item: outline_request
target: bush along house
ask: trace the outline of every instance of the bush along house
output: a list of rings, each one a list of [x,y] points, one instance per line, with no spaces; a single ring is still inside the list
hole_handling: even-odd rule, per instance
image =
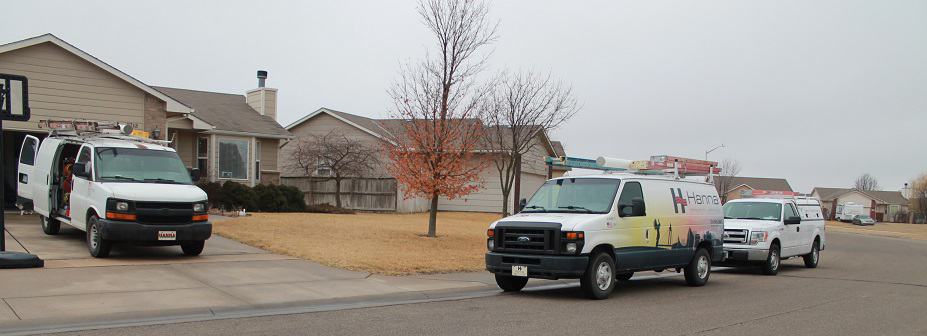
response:
[[[174,88],[150,86],[51,34],[47,34],[0,45],[0,72],[27,76],[30,86],[31,120],[26,122],[7,122],[3,123],[5,157],[17,158],[27,134],[43,138],[49,131],[39,126],[42,120],[74,120],[115,121],[128,124],[152,138],[170,141],[187,167],[200,169],[203,181],[235,181],[251,186],[261,183],[277,183],[279,179],[277,152],[279,141],[290,138],[290,133],[276,122],[277,89],[264,87],[267,72],[258,71],[258,87],[243,94],[229,94]],[[11,206],[15,198],[17,162],[8,159],[3,180],[7,187],[7,206]]]

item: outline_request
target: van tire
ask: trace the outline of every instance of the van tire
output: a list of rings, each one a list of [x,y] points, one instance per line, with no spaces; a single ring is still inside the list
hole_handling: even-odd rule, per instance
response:
[[[44,233],[48,235],[55,235],[59,233],[60,229],[60,223],[58,220],[39,215],[40,224]]]
[[[198,241],[187,241],[181,242],[181,248],[183,252],[186,256],[197,256],[201,254],[203,250],[205,245],[205,241],[200,240]]]
[[[608,298],[615,286],[616,281],[615,270],[615,262],[611,256],[604,252],[600,252],[591,257],[590,262],[581,278],[581,287],[587,296],[592,299],[600,300]]]
[[[521,277],[511,276],[507,275],[495,274],[495,279],[498,286],[505,292],[517,292],[522,290],[526,285],[528,281],[528,277]]]
[[[699,248],[688,265],[684,268],[684,274],[687,285],[694,287],[704,286],[709,280],[711,272],[711,256],[705,248]]]
[[[765,275],[769,275],[773,276],[777,274],[781,266],[781,250],[779,244],[771,244],[768,255],[766,260],[762,268],[762,273]]]
[[[816,239],[813,243],[811,252],[803,256],[804,263],[806,268],[817,268],[820,258],[820,242]]]
[[[109,256],[111,245],[110,241],[103,239],[100,225],[98,217],[95,215],[91,215],[88,219],[87,224],[86,237],[86,241],[90,255],[96,258],[105,258]]]

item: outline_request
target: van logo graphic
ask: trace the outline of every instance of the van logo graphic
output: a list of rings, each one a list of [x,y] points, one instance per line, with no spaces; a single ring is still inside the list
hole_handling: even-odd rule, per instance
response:
[[[688,204],[687,200],[684,198],[680,188],[670,188],[671,193],[673,200],[674,209],[675,213],[686,213],[685,209]]]
[[[517,238],[518,243],[519,242],[529,242],[531,241],[530,237],[525,236],[521,236]]]

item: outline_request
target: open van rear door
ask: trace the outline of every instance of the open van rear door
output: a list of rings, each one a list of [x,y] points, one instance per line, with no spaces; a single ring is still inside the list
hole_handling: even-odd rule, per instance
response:
[[[40,141],[37,137],[30,135],[26,135],[21,148],[18,164],[17,181],[17,203],[31,209],[33,197],[33,187],[31,183],[34,182],[34,175],[36,156]]]

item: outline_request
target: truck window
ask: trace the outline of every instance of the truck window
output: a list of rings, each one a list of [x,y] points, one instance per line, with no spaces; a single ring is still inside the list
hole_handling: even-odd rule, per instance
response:
[[[171,151],[130,148],[106,147],[108,148],[98,148],[96,152],[97,172],[101,182],[132,182],[174,184],[192,184],[192,180],[183,163],[175,152]]]
[[[642,200],[644,199],[643,194],[640,183],[636,182],[626,182],[619,198],[618,205],[619,207],[623,205],[632,206],[632,199],[638,198]]]
[[[551,212],[608,213],[615,198],[619,183],[618,179],[592,178],[568,178],[548,181],[538,189],[524,208],[524,212]]]
[[[37,144],[35,139],[27,137],[24,141],[22,148],[22,152],[20,156],[20,163],[31,166],[34,165]]]
[[[790,203],[785,207],[784,212],[784,216],[783,216],[785,219],[798,216],[798,215],[794,207],[795,206]]]
[[[782,205],[779,203],[763,202],[728,202],[723,207],[725,219],[741,219],[778,221],[781,219],[782,209]]]

